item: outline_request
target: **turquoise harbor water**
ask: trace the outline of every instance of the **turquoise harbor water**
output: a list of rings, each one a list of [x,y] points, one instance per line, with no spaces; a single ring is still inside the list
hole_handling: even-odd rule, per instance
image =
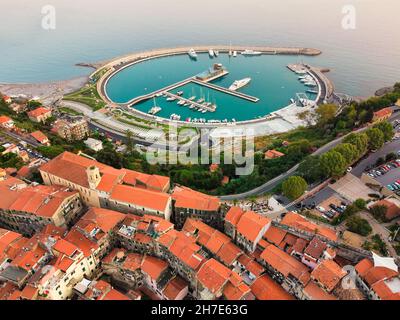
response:
[[[269,55],[246,57],[239,54],[236,58],[232,57],[225,53],[221,53],[217,58],[210,58],[208,54],[201,53],[196,61],[191,59],[186,55],[169,56],[145,61],[125,68],[110,79],[106,87],[107,94],[112,101],[119,103],[124,103],[138,96],[144,95],[160,89],[174,83],[184,80],[210,68],[215,63],[220,63],[228,70],[229,74],[212,82],[219,86],[227,88],[236,80],[248,77],[252,79],[250,83],[238,91],[261,99],[256,103],[193,83],[189,83],[170,92],[184,91],[184,97],[197,96],[196,100],[202,98],[217,105],[217,110],[213,112],[202,113],[198,111],[177,105],[177,101],[169,102],[163,97],[156,98],[156,104],[163,109],[156,116],[168,118],[174,113],[181,115],[181,120],[188,118],[200,118],[220,120],[229,120],[234,119],[238,121],[253,119],[267,114],[288,105],[291,98],[295,98],[297,93],[305,93],[308,88],[298,80],[298,75],[286,68],[287,64],[299,62],[299,58],[295,56]],[[151,99],[135,105],[136,109],[146,112],[154,105],[154,101]],[[315,95],[310,95],[310,98],[315,98]]]

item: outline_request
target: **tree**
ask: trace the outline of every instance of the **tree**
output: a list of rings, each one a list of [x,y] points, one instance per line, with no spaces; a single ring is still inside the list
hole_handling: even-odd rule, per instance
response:
[[[313,183],[322,179],[325,178],[325,177],[320,165],[320,160],[319,156],[309,156],[304,159],[304,161],[300,163],[298,170],[299,175],[303,177],[308,183]]]
[[[128,129],[126,132],[126,144],[127,148],[126,150],[128,154],[131,154],[133,150],[133,138],[132,140],[133,135],[132,131]]]
[[[368,221],[356,215],[354,215],[349,218],[346,223],[347,227],[348,227],[349,231],[365,236],[369,235],[372,231],[372,228],[368,222]]]
[[[332,104],[323,104],[319,106],[318,106],[316,110],[317,124],[321,127],[325,125],[335,118],[338,108],[336,105]]]
[[[282,191],[285,196],[292,200],[294,200],[302,196],[307,189],[308,185],[307,183],[302,177],[298,176],[292,176],[283,182],[282,187]]]
[[[386,216],[388,208],[384,205],[376,205],[372,207],[371,207],[370,211],[373,216],[378,220],[380,221],[384,221],[386,220]]]
[[[393,152],[389,153],[388,153],[385,158],[386,162],[387,162],[397,159],[397,155]]]
[[[311,126],[312,125],[314,120],[314,115],[308,110],[306,110],[299,113],[298,113],[297,117],[301,120],[305,121],[307,124],[307,126]]]
[[[392,124],[386,121],[384,121],[375,125],[374,128],[381,130],[384,135],[384,140],[386,141],[390,141],[393,139],[394,135],[394,130]]]
[[[52,159],[54,158],[65,151],[63,147],[55,145],[56,146],[39,146],[37,149],[41,154],[48,158]]]
[[[358,152],[357,148],[353,144],[347,143],[344,143],[340,144],[333,149],[334,150],[341,154],[345,159],[347,164],[349,165],[350,164],[358,158]]]
[[[376,128],[371,128],[367,130],[366,133],[369,139],[369,147],[371,150],[375,150],[380,149],[383,145],[385,141],[383,132],[380,129]]]
[[[320,164],[322,171],[326,177],[336,177],[341,176],[344,172],[346,168],[347,164],[346,159],[338,152],[334,150],[332,150],[320,156]]]
[[[365,153],[368,149],[369,138],[368,137],[365,133],[352,133],[343,139],[344,144],[345,143],[349,143],[355,145],[359,153],[358,154],[359,157]]]
[[[359,209],[361,210],[365,209],[367,204],[365,200],[360,198],[358,199],[356,199],[353,204],[354,205]]]

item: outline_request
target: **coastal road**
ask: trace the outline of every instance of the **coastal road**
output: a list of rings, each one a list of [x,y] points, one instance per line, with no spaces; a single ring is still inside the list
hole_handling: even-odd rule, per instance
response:
[[[253,196],[257,196],[266,193],[274,188],[294,173],[295,173],[299,166],[299,163],[286,172],[270,180],[264,184],[258,187],[244,193],[232,195],[221,196],[220,199],[223,201],[241,200]],[[370,127],[364,127],[357,130],[351,132],[344,136],[334,140],[328,143],[317,150],[311,155],[320,155],[332,149],[336,146],[341,143],[344,138],[348,135],[352,133],[359,133],[365,131]],[[386,149],[390,151],[393,147],[391,142],[383,147],[383,151],[379,150],[379,152],[375,153],[378,157],[383,155]],[[400,118],[400,112],[393,114],[390,120],[392,122]],[[400,144],[399,139],[396,142]],[[360,169],[357,169],[357,173]],[[362,168],[362,166],[359,167]]]

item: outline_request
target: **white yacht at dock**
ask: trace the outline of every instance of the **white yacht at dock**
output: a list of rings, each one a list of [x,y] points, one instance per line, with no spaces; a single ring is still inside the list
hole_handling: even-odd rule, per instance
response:
[[[242,55],[247,56],[255,56],[260,55],[263,53],[260,51],[256,51],[248,49],[244,50],[246,51],[241,52]]]
[[[243,79],[234,81],[232,85],[228,88],[230,89],[228,90],[235,91],[247,85],[251,80],[251,78],[245,78]]]
[[[197,59],[197,54],[193,48],[192,48],[188,51],[188,56],[189,54],[190,58]]]

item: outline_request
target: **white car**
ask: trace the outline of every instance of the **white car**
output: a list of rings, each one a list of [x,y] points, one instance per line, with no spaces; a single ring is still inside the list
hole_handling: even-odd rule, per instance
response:
[[[348,167],[346,171],[349,172],[351,172],[353,168],[352,167]]]
[[[316,207],[316,209],[322,213],[326,211],[326,209],[320,206]]]

